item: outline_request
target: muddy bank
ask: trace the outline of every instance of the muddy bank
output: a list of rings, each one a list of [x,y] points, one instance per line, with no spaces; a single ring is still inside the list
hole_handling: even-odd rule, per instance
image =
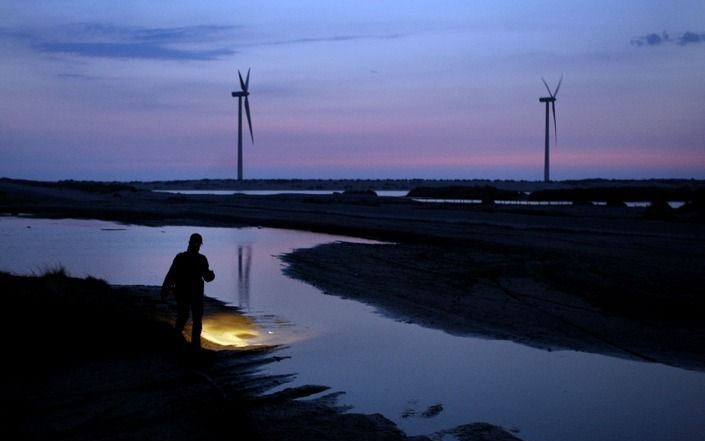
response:
[[[174,335],[172,325],[174,304],[158,302],[158,287],[111,287],[98,279],[72,279],[59,272],[41,277],[18,277],[0,273],[6,317],[2,324],[3,335],[12,336],[6,343],[0,384],[3,408],[0,429],[4,439],[99,440],[150,439],[190,440],[246,439],[251,440],[411,440],[384,416],[348,413],[336,403],[339,392],[333,393],[324,386],[309,385],[270,394],[272,388],[287,383],[293,376],[264,376],[258,372],[264,364],[279,361],[275,347],[231,348],[204,341],[208,349],[196,356]],[[454,429],[467,436],[461,439],[517,440],[497,427],[484,424],[475,424]],[[206,306],[206,315],[236,312],[211,299]],[[430,438],[418,437],[413,440],[438,439],[442,434],[431,434]]]
[[[705,286],[702,258],[691,262],[687,256],[672,256],[648,252],[631,255],[616,253],[612,256],[585,249],[544,252],[539,247],[507,250],[409,244],[380,244],[334,243],[297,251],[282,257],[288,264],[287,273],[314,285],[327,293],[372,304],[391,317],[461,335],[470,335],[509,340],[545,349],[573,349],[700,370],[705,369],[705,327],[701,321],[705,311],[705,300],[700,287]]]
[[[655,240],[693,238],[700,241],[705,237],[705,225],[687,210],[671,213],[667,222],[647,218],[648,210],[644,208],[593,206],[558,206],[430,204],[403,198],[356,195],[319,195],[281,194],[268,196],[234,195],[185,195],[154,192],[107,184],[69,186],[0,179],[0,214],[22,214],[54,218],[88,218],[146,225],[261,226],[307,230],[393,241],[454,244],[482,244],[518,247],[542,241],[547,248],[564,246],[575,238],[584,243],[593,241],[595,247],[609,247],[611,242],[603,240],[605,235],[650,236]]]

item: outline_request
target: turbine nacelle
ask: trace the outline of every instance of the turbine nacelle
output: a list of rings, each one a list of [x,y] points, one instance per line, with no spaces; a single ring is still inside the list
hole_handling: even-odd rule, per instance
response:
[[[556,89],[552,93],[547,83],[543,77],[542,81],[546,88],[549,94],[550,98],[556,99],[559,90],[562,82],[563,76],[561,76],[558,83]]]
[[[251,120],[251,115],[249,103],[249,99],[248,98],[250,94],[248,88],[249,90],[250,69],[248,69],[246,77],[244,81],[240,71],[238,69],[238,76],[241,89],[240,91],[235,91],[231,93],[231,96],[241,99],[244,98],[244,104],[246,116],[247,121],[252,142],[254,145],[254,140],[252,127]]]
[[[546,102],[555,102],[556,100],[556,98],[554,97],[542,97],[538,99],[540,100],[539,101],[543,103]]]

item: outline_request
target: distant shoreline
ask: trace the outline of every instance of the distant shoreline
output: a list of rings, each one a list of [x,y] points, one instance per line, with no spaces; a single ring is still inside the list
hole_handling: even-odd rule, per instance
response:
[[[139,189],[150,190],[190,189],[233,190],[330,190],[334,191],[351,190],[410,190],[416,187],[475,186],[492,186],[502,190],[525,191],[534,191],[546,189],[587,188],[610,186],[620,187],[627,186],[653,186],[669,188],[684,187],[705,187],[705,180],[689,178],[617,179],[604,179],[600,178],[554,181],[546,183],[541,181],[494,179],[329,179],[247,179],[240,181],[233,179],[184,179],[147,181],[137,180],[127,180],[123,181],[111,180],[102,181],[73,179],[67,180],[36,180],[4,178],[0,180],[51,185],[64,182],[113,184],[133,186]]]

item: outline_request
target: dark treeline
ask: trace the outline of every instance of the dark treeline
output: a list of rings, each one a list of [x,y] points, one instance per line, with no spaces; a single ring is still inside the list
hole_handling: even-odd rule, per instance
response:
[[[0,178],[0,181],[11,183],[15,183],[23,185],[28,185],[36,187],[59,188],[65,188],[94,193],[106,194],[124,191],[135,192],[139,190],[136,186],[121,182],[88,181],[78,180],[43,181]]]
[[[514,191],[501,189],[493,186],[486,185],[484,186],[457,186],[435,187],[418,187],[409,191],[408,197],[419,198],[446,199],[473,200],[479,200],[485,202],[490,202],[496,200],[521,200],[526,199],[525,193]]]
[[[684,186],[678,187],[656,186],[615,186],[605,187],[543,189],[530,192],[524,192],[507,190],[487,185],[485,186],[470,186],[416,187],[408,193],[408,197],[425,198],[449,199],[500,200],[560,201],[581,202],[603,202],[612,203],[665,201],[702,202],[705,198],[705,186]]]
[[[529,200],[540,201],[562,201],[585,202],[605,202],[609,203],[622,202],[680,201],[685,202],[703,201],[705,194],[705,186],[694,187],[625,186],[621,187],[613,187],[577,188],[537,190],[529,195]]]

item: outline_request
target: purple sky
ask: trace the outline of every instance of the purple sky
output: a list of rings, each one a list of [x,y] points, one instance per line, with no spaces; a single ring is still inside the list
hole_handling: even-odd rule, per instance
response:
[[[399,1],[193,2],[5,0],[0,5],[0,176],[37,179],[139,180],[234,177],[236,172],[236,102],[229,93],[238,89],[236,70],[251,68],[251,101],[256,145],[245,142],[245,178],[487,178],[541,180],[543,175],[544,108],[537,98],[547,95],[541,77],[553,87],[564,76],[557,103],[558,145],[552,148],[552,178],[705,178],[705,1],[687,1]]]

